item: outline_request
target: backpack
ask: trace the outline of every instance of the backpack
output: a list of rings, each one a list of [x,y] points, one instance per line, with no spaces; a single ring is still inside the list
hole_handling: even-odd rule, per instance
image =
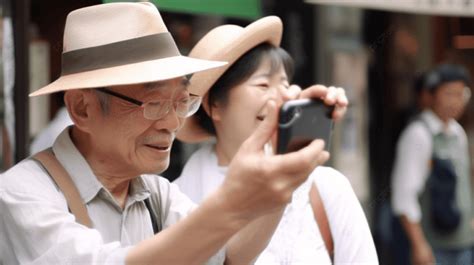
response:
[[[461,213],[456,202],[456,188],[457,178],[452,160],[439,158],[433,155],[432,160],[432,167],[428,182],[430,201],[430,215],[433,227],[437,229],[438,232],[443,233],[451,233],[458,227],[461,221]]]
[[[453,161],[449,159],[439,157],[436,153],[433,145],[433,150],[431,160],[431,169],[429,173],[426,187],[427,189],[430,202],[428,212],[429,210],[429,218],[434,229],[441,234],[448,234],[454,232],[461,222],[461,213],[456,202],[456,196],[457,176]],[[433,144],[436,136],[431,131],[429,127],[423,119],[420,119],[432,136]]]

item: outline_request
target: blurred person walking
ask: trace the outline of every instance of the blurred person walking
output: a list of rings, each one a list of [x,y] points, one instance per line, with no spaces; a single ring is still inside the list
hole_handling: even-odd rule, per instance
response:
[[[392,179],[392,207],[394,212],[399,218],[410,245],[410,258],[413,265],[426,264],[472,264],[471,247],[474,241],[473,229],[470,224],[472,216],[472,193],[470,181],[469,158],[466,132],[456,120],[461,117],[471,94],[469,87],[471,80],[467,70],[459,65],[443,64],[438,66],[426,75],[425,87],[429,92],[429,101],[430,107],[422,111],[418,118],[411,122],[402,133],[397,145],[397,151]]]

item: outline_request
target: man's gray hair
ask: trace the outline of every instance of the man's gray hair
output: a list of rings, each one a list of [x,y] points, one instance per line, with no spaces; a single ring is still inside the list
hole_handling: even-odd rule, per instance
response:
[[[94,89],[94,91],[97,96],[99,100],[100,106],[103,113],[104,114],[108,114],[109,110],[109,95],[106,94],[101,92],[98,90]]]

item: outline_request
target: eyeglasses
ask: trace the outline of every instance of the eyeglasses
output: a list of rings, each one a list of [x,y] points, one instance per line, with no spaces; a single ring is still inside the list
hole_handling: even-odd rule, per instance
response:
[[[471,97],[471,89],[467,86],[465,86],[462,91],[452,90],[454,89],[449,90],[445,90],[443,93],[443,97],[446,97],[453,100],[462,100],[463,104],[467,104],[469,101]]]
[[[168,114],[171,109],[171,106],[173,106],[175,110],[177,115],[182,118],[188,117],[196,113],[199,108],[201,101],[202,97],[192,94],[184,98],[177,101],[170,99],[166,99],[154,101],[150,101],[145,103],[141,101],[134,99],[106,88],[97,88],[97,90],[101,92],[121,99],[130,103],[134,104],[143,108],[143,114],[146,119],[151,120],[158,120],[164,117]]]
[[[472,93],[471,94],[471,89],[467,86],[465,87],[464,88],[463,99],[466,104],[468,103],[471,97]]]

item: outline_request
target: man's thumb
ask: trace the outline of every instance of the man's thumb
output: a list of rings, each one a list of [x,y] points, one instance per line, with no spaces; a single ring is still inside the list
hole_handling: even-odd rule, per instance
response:
[[[264,119],[257,128],[247,140],[248,146],[253,149],[261,150],[265,144],[270,140],[272,135],[274,134],[277,127],[278,112],[275,100],[268,100],[265,107],[266,109],[266,115]]]

